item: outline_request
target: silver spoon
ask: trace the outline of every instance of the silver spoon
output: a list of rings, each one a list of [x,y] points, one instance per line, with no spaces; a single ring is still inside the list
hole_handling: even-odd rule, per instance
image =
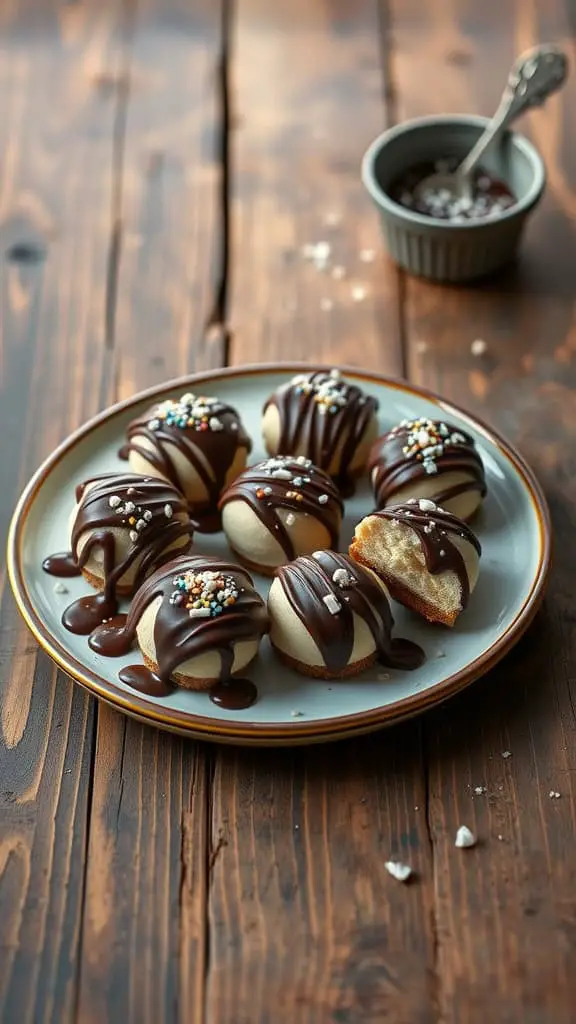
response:
[[[426,177],[415,188],[415,199],[426,199],[425,193],[445,190],[442,199],[446,201],[471,200],[473,195],[473,172],[486,151],[514,119],[529,108],[540,105],[565,82],[568,66],[566,55],[555,46],[541,45],[527,51],[516,60],[511,70],[499,107],[472,149],[455,171],[448,173],[438,172]],[[446,194],[446,190],[450,193],[450,198]]]

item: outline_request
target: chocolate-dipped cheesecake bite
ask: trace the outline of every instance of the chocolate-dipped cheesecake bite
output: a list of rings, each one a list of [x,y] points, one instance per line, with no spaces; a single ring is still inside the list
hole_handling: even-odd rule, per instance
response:
[[[318,551],[310,556],[303,556],[277,569],[269,594],[268,607],[271,622],[270,639],[281,660],[301,674],[323,678],[342,678],[357,674],[377,660],[388,666],[413,668],[422,663],[424,656],[419,647],[406,641],[392,639],[393,620],[386,587],[374,572],[356,563],[348,556],[331,551]]]
[[[76,489],[76,504],[70,516],[70,553],[65,556],[50,557],[42,564],[45,570],[55,575],[70,575],[73,565],[100,594],[79,599],[65,610],[62,621],[74,633],[88,634],[100,623],[117,612],[117,595],[131,595],[149,574],[177,554],[187,551],[191,544],[193,530],[184,498],[171,484],[159,479],[132,474],[107,474],[84,481]]]
[[[356,480],[364,470],[370,447],[377,434],[377,400],[366,394],[356,385],[346,381],[336,368],[328,372],[324,371],[298,375],[278,388],[269,398],[264,406],[262,428],[266,449],[270,455],[300,455],[310,459],[312,463],[329,474],[345,497],[353,493]]]
[[[121,457],[128,459],[131,468],[136,472],[149,474],[169,481],[182,492],[189,503],[196,528],[202,532],[212,532],[221,528],[216,506],[221,492],[245,466],[252,445],[236,410],[230,405],[215,398],[187,393],[177,400],[169,399],[156,405],[130,423],[127,429],[127,442],[120,452]]]
[[[357,525],[350,551],[352,558],[376,572],[385,583],[394,598],[430,621],[452,626],[467,604],[478,578],[481,549],[479,541],[466,523],[429,500],[431,499],[411,499],[406,503],[392,506],[368,516]]]
[[[331,478],[303,456],[276,456],[247,469],[237,477],[225,491],[220,500],[223,526],[231,548],[248,568],[272,576],[275,567],[320,548],[337,546],[343,511],[343,503]]]
[[[443,421],[422,418],[404,421],[375,441],[368,458],[368,467],[378,509],[393,504],[400,504],[410,498],[429,498],[462,519],[469,520],[480,505],[486,493],[486,484],[483,464],[472,437],[460,428]]]
[[[146,666],[152,674],[149,685],[174,683],[183,688],[200,691],[211,689],[214,701],[230,707],[249,706],[241,700],[235,700],[234,693],[241,696],[251,689],[255,697],[255,687],[241,680],[236,691],[234,677],[245,668],[257,653],[261,638],[268,631],[269,623],[265,603],[255,590],[250,576],[243,568],[222,559],[190,555],[174,559],[147,579],[134,597],[124,626],[118,629],[102,627],[98,650],[105,655],[114,656],[126,654],[136,638]]]

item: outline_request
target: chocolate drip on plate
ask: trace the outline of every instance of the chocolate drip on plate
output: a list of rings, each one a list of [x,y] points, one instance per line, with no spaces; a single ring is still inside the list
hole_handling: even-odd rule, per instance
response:
[[[174,691],[175,687],[170,684],[163,681],[154,673],[144,665],[135,664],[122,668],[119,673],[119,679],[124,683],[137,691],[153,697],[163,697],[171,695]]]
[[[43,561],[42,566],[43,570],[51,575],[64,578],[69,578],[81,575],[81,570],[71,552],[59,552],[49,556]]]
[[[436,502],[446,501],[472,490],[478,490],[482,497],[486,494],[486,484],[483,464],[472,437],[460,428],[446,422],[421,419],[403,422],[392,430],[376,440],[371,450],[368,462],[368,468],[378,508],[383,508],[396,492],[407,485],[413,484],[416,490],[418,481],[433,478],[437,488],[433,496]],[[443,490],[441,476],[447,473],[461,473],[467,476],[467,480]]]
[[[470,586],[468,574],[462,554],[451,538],[458,536],[473,546],[480,558],[481,545],[474,533],[464,522],[452,514],[437,507],[433,510],[423,510],[417,499],[403,504],[394,505],[374,513],[375,516],[404,524],[416,532],[424,554],[426,567],[431,574],[435,575],[448,571],[454,572],[458,576],[461,592],[461,605],[463,609],[467,606],[470,594]],[[425,504],[433,504],[425,500]]]
[[[185,537],[189,541],[180,550],[190,547],[192,530],[184,498],[170,484],[162,480],[133,474],[106,474],[83,482],[76,488],[76,499],[79,504],[72,531],[72,550],[68,559],[80,569],[86,566],[92,552],[99,549],[102,553],[103,593],[80,598],[66,609],[62,617],[63,625],[72,632],[84,635],[92,632],[104,619],[114,616],[117,611],[117,586],[123,575],[135,565],[136,569],[133,587],[135,591],[148,575],[171,558],[175,552],[166,549]],[[114,529],[130,530],[130,545],[124,557],[119,556]],[[79,543],[84,534],[88,536],[86,542],[80,551]]]
[[[330,545],[336,548],[344,506],[335,485],[327,474],[313,466],[310,460],[277,456],[249,468],[239,475],[223,494],[219,504],[220,509],[230,502],[240,500],[248,505],[281,546],[288,561],[295,559],[296,553],[290,532],[278,513],[280,509],[313,516],[324,526],[330,537]]]
[[[296,454],[299,450],[317,466],[327,472],[338,451],[337,467],[332,474],[339,489],[344,496],[350,496],[354,490],[354,478],[350,469],[355,454],[378,407],[377,399],[364,394],[360,388],[344,380],[336,370],[331,373],[320,372],[299,376],[277,389],[266,402],[263,412],[272,404],[278,411],[280,422],[280,435],[277,447],[279,453],[285,455]]]
[[[349,664],[355,640],[354,613],[365,621],[373,637],[379,661],[391,667],[414,668],[421,664],[424,656],[419,647],[405,640],[396,658],[391,634],[394,622],[386,594],[371,573],[346,555],[323,550],[312,556],[301,556],[293,562],[277,569],[276,573],[291,606],[318,646],[327,667],[331,673],[341,672]],[[409,665],[408,649],[412,649],[413,661]]]
[[[190,394],[179,400],[160,403],[132,421],[127,428],[127,442],[119,451],[120,458],[128,459],[131,452],[137,453],[152,467],[182,492],[186,487],[175,458],[175,452],[188,463],[202,481],[208,496],[206,502],[191,506],[191,514],[200,532],[214,532],[221,528],[219,520],[215,515],[217,502],[225,483],[227,474],[240,447],[250,453],[252,444],[234,407],[218,400],[198,398]],[[196,415],[204,409],[208,410],[205,416]],[[142,443],[143,438],[149,443],[150,448]],[[202,407],[201,402],[210,403]]]

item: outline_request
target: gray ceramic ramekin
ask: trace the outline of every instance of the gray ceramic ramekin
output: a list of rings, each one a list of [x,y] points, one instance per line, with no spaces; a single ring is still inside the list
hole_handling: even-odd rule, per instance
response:
[[[488,122],[485,117],[462,115],[443,115],[420,118],[404,122],[379,136],[368,149],[362,163],[363,182],[380,213],[385,242],[393,259],[411,273],[440,281],[459,282],[481,277],[496,271],[515,256],[526,219],[542,197],[546,179],[543,161],[534,146],[523,135],[507,131],[487,152],[481,163],[488,172],[508,185],[518,201],[497,216],[461,223],[452,223],[414,212],[392,200],[387,192],[403,175],[419,163],[453,157],[461,159],[468,153]]]

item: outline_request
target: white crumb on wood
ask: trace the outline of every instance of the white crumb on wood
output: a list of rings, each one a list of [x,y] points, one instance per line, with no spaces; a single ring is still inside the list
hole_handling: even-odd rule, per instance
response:
[[[405,882],[412,876],[412,870],[410,866],[397,861],[388,861],[384,863],[386,869],[391,876],[400,881]]]
[[[476,786],[474,789],[475,794],[480,795],[486,793],[487,789],[485,786]]]
[[[506,750],[501,753],[502,758],[506,759],[512,756],[512,752],[510,750]]]
[[[477,338],[472,342],[471,347],[471,354],[476,357],[481,356],[486,353],[487,349],[487,344],[483,339]]]
[[[477,839],[473,832],[466,826],[462,824],[457,831],[455,841],[455,846],[459,848],[470,848],[476,845]]]
[[[549,797],[553,799],[559,799],[561,795],[558,791],[551,790],[549,793]]]

